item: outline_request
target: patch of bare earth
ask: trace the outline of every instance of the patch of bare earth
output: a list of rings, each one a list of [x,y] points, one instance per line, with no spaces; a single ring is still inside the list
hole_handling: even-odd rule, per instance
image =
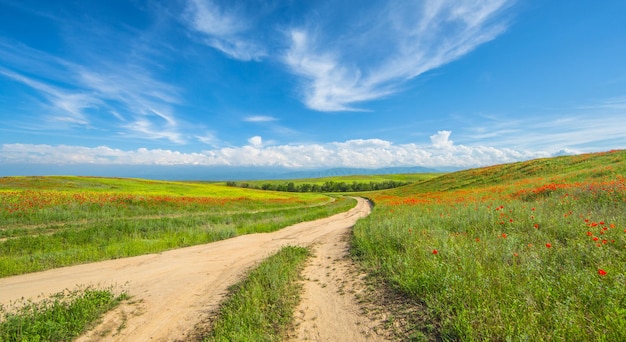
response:
[[[349,244],[347,237],[355,221],[370,214],[370,205],[365,199],[358,199],[358,205],[350,211],[319,220],[297,224],[272,233],[246,235],[209,244],[174,250],[161,253],[75,266],[0,279],[0,305],[6,305],[21,298],[33,298],[88,284],[102,286],[117,285],[124,288],[131,297],[129,301],[107,314],[97,326],[78,340],[85,341],[182,341],[194,339],[195,329],[216,312],[229,287],[240,281],[250,268],[285,245],[313,246],[314,255],[304,272],[305,281],[301,304],[296,313],[296,323],[289,336],[289,340],[338,341],[369,341],[384,340],[392,336],[380,326],[389,319],[382,311],[369,310],[369,316],[378,318],[366,318],[364,307],[356,302],[358,298],[367,298],[368,287],[346,256]]]

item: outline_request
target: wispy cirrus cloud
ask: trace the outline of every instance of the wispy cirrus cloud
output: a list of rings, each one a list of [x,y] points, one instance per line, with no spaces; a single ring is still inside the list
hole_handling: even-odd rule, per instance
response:
[[[243,121],[248,122],[270,122],[277,121],[278,119],[274,117],[270,116],[258,115],[254,115],[256,116],[249,116],[244,118]]]
[[[550,150],[585,151],[596,151],[610,149],[616,146],[626,146],[626,121],[622,118],[626,117],[626,96],[601,100],[593,103],[567,108],[537,109],[538,115],[519,115],[515,117],[504,115],[499,115],[495,117],[483,116],[478,120],[468,123],[466,132],[462,133],[467,140],[500,146],[516,146],[520,148],[534,148]]]
[[[185,142],[177,117],[173,113],[173,108],[181,102],[179,88],[155,79],[148,70],[134,64],[119,64],[109,61],[92,60],[89,64],[64,60],[21,44],[13,44],[0,40],[0,47],[6,48],[0,55],[0,60],[12,65],[12,69],[0,68],[0,75],[33,89],[39,96],[40,100],[38,113],[43,120],[60,124],[65,123],[72,126],[94,127],[106,122],[111,126],[105,129],[119,130],[121,134],[146,139],[165,139],[175,143]],[[116,119],[111,121],[108,117]]]
[[[357,17],[349,17],[355,25],[344,25],[349,29],[337,32],[318,22],[289,30],[290,47],[284,55],[283,61],[293,73],[304,78],[302,94],[304,102],[309,108],[322,111],[356,110],[355,103],[381,98],[397,91],[406,81],[461,57],[482,44],[495,38],[505,31],[507,24],[501,15],[513,2],[504,0],[470,1],[455,1],[430,0],[426,1],[390,1],[383,7],[374,7]],[[363,25],[362,31],[353,29],[356,24]]]
[[[40,93],[43,98],[48,102],[43,106],[51,108],[53,113],[50,117],[53,121],[57,121],[80,125],[88,125],[89,121],[87,117],[84,113],[84,109],[96,107],[102,103],[96,98],[87,94],[69,91],[6,69],[0,68],[0,74],[30,87]]]
[[[289,72],[301,78],[300,97],[308,108],[320,111],[339,111],[362,110],[354,105],[362,102],[381,98],[400,91],[406,81],[459,58],[503,33],[507,29],[506,11],[516,0],[461,0],[391,1],[378,3],[338,4],[331,5],[327,2],[315,2],[306,12],[292,12],[293,17],[283,18],[269,27],[262,27],[268,18],[277,18],[272,11],[258,12],[259,3],[243,5],[213,0],[188,0],[183,22],[193,33],[199,33],[206,44],[221,51],[232,58],[243,61],[273,59],[283,64]]]
[[[266,47],[250,38],[250,31],[254,29],[249,22],[250,18],[241,19],[241,15],[231,8],[225,8],[210,0],[188,0],[187,6],[183,20],[187,26],[196,32],[201,34],[203,41],[208,45],[222,52],[232,58],[245,61],[258,60],[267,55]]]

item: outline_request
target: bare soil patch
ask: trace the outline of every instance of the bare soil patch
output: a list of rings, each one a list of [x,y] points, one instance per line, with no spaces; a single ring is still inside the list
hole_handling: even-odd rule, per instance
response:
[[[358,290],[351,285],[360,278],[353,272],[347,272],[350,264],[346,256],[349,245],[346,236],[357,220],[368,215],[371,209],[367,200],[359,199],[357,206],[350,211],[319,220],[297,224],[272,233],[246,235],[209,244],[174,250],[161,253],[81,265],[0,279],[0,304],[8,304],[21,298],[32,298],[74,288],[78,285],[92,284],[101,286],[118,285],[125,288],[132,297],[130,301],[106,315],[99,325],[82,337],[78,341],[176,341],[194,339],[194,329],[216,310],[230,286],[238,282],[250,268],[285,245],[314,246],[315,256],[304,271],[306,279],[302,302],[296,313],[297,322],[290,340],[340,341],[383,340],[376,330],[378,322],[365,318],[355,300]]]

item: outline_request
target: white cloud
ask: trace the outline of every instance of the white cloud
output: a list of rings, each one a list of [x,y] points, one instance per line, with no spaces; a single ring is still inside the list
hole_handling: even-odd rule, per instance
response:
[[[289,31],[290,47],[284,56],[283,61],[293,73],[304,78],[303,100],[309,108],[322,111],[355,110],[354,103],[380,98],[396,91],[406,81],[463,56],[480,45],[495,38],[504,31],[506,26],[498,17],[513,1],[493,0],[477,2],[473,0],[429,0],[425,1],[390,1],[385,8],[374,8],[362,17],[354,16],[344,19],[356,25],[364,23],[361,31],[348,24],[349,32],[338,32],[328,29],[318,23]]]
[[[52,120],[74,124],[84,125],[88,125],[89,121],[83,111],[88,108],[92,108],[101,105],[101,101],[95,97],[88,94],[73,92],[57,87],[45,83],[15,72],[0,68],[0,74],[26,85],[38,91],[48,102],[47,106],[51,106],[53,115],[49,116]]]
[[[369,100],[378,99],[398,91],[406,81],[463,56],[480,45],[495,38],[507,28],[502,14],[516,0],[420,0],[408,1],[404,0],[359,4],[358,8],[343,5],[333,6],[315,2],[305,13],[293,12],[293,17],[278,16],[272,4],[220,2],[213,0],[187,0],[186,10],[181,19],[192,32],[199,33],[203,42],[232,58],[244,61],[272,58],[284,63],[290,72],[302,78],[301,92],[302,100],[308,108],[321,111],[361,110],[354,105]],[[265,5],[273,10],[266,11],[262,9]]]
[[[243,121],[248,122],[268,122],[277,121],[278,119],[274,117],[270,116],[265,116],[259,115],[257,116],[250,116],[243,119]]]
[[[10,70],[0,67],[0,76],[7,77],[36,91],[42,99],[38,105],[42,110],[37,110],[46,122],[92,128],[107,120],[99,117],[103,111],[117,120],[112,121],[113,127],[105,127],[111,130],[120,130],[122,134],[147,139],[166,139],[178,144],[186,142],[179,128],[180,124],[172,108],[181,102],[178,88],[156,79],[146,70],[139,66],[131,64],[118,65],[102,61],[94,61],[88,66],[74,63],[56,58],[45,53],[20,45],[8,45],[0,40],[0,47],[6,47],[7,51],[0,53],[0,61],[5,59],[11,61],[17,56],[23,56],[22,61],[16,65],[19,70]],[[38,76],[26,76],[33,74]]]
[[[284,61],[293,73],[305,78],[305,85],[303,90],[304,102],[310,108],[322,111],[334,111],[357,110],[349,106],[350,104],[380,97],[390,93],[390,89],[383,87],[378,88],[363,82],[360,70],[341,64],[338,54],[329,52],[325,53],[319,53],[324,49],[321,43],[312,42],[311,34],[300,30],[294,30],[290,32],[291,40],[291,47],[284,57]]]
[[[103,146],[93,148],[87,147],[62,145],[6,144],[0,146],[0,162],[9,164],[22,163],[47,164],[92,164],[115,165],[194,165],[217,166],[279,166],[293,168],[353,167],[377,168],[395,166],[456,167],[465,168],[497,164],[550,156],[563,151],[548,152],[544,151],[529,152],[483,146],[472,147],[463,145],[454,145],[449,139],[450,131],[442,131],[433,135],[432,144],[422,146],[415,144],[398,144],[378,139],[363,139],[321,144],[279,145],[267,145],[259,135],[248,139],[248,145],[237,147],[218,148],[195,153],[184,153],[170,150],[154,149],[121,150]]]
[[[267,55],[264,47],[260,44],[255,42],[247,37],[248,30],[254,29],[245,24],[249,19],[240,17],[237,13],[229,11],[228,9],[222,8],[210,0],[188,0],[186,14],[184,17],[185,24],[193,30],[202,34],[206,44],[222,52],[232,58],[244,61],[254,60],[258,60]]]
[[[540,115],[518,115],[514,117],[503,115],[492,117],[483,116],[476,122],[469,122],[465,139],[476,141],[497,146],[515,146],[520,149],[574,150],[578,151],[587,150],[605,150],[626,145],[626,99],[610,99],[594,104],[571,108],[543,110]]]
[[[248,141],[249,142],[251,146],[256,147],[261,147],[263,144],[262,137],[258,136],[256,136],[249,138]]]
[[[437,134],[430,136],[431,144],[432,142],[433,147],[440,149],[449,149],[453,147],[453,141],[449,140],[450,134],[451,136],[451,131],[447,131],[443,130],[445,131],[438,131]]]

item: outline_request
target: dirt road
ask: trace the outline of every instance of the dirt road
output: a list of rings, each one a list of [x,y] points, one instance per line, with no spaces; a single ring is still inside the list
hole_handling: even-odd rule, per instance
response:
[[[309,280],[305,284],[302,303],[298,311],[298,331],[293,332],[292,340],[332,341],[337,340],[373,340],[370,329],[365,327],[368,323],[360,316],[351,300],[341,299],[341,283],[331,281],[339,286],[319,286],[320,282],[331,276],[329,269],[333,268],[332,278],[342,280],[341,267],[327,263],[338,262],[347,249],[347,241],[342,239],[358,219],[369,214],[371,206],[364,200],[359,198],[357,206],[348,212],[319,220],[297,224],[272,233],[246,235],[209,244],[174,250],[162,253],[55,269],[48,271],[0,279],[0,304],[7,304],[20,298],[30,298],[75,288],[77,284],[112,285],[123,286],[132,297],[131,301],[108,314],[100,325],[78,340],[91,341],[175,341],[188,339],[196,324],[217,308],[229,287],[239,281],[249,268],[286,245],[314,246],[315,258],[310,261],[305,273]]]

